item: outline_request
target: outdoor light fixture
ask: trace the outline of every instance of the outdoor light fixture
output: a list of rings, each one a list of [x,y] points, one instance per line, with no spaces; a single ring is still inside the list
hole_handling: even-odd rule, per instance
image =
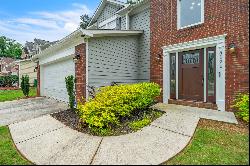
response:
[[[161,54],[157,54],[157,59],[158,61],[161,60],[162,55]]]
[[[38,67],[37,65],[34,69],[34,72],[37,72],[38,68]]]
[[[235,53],[236,51],[236,47],[235,43],[231,43],[229,46],[229,52],[231,53]]]
[[[73,60],[76,64],[77,62],[80,58],[80,54],[78,53],[76,53],[73,59]]]

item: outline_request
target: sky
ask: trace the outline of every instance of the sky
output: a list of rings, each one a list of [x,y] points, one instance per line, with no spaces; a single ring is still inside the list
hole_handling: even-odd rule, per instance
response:
[[[80,16],[84,14],[93,15],[101,0],[0,0],[0,36],[5,36],[9,38],[13,39],[22,44],[23,44],[27,41],[33,41],[34,38],[44,39],[45,40],[52,41],[59,40],[76,30],[79,25],[80,21]]]

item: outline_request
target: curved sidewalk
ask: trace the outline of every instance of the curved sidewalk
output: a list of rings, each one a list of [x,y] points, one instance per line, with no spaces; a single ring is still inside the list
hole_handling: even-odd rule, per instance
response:
[[[149,126],[144,128],[138,132],[120,136],[102,137],[97,137],[78,132],[69,128],[53,118],[49,115],[18,123],[12,124],[9,126],[12,137],[17,148],[24,156],[35,164],[58,164],[91,165],[89,164],[98,165],[112,165],[116,164],[121,165],[138,165],[161,164],[177,154],[188,145],[189,142],[196,129],[199,119],[204,117],[194,111],[190,111],[194,108],[186,107],[182,107],[170,105],[157,105],[158,108],[166,111],[166,113],[160,118],[155,121]],[[233,114],[213,111],[213,114],[208,110],[201,112],[212,119],[214,115],[221,118],[222,121],[226,121],[232,123],[237,123],[237,122]]]

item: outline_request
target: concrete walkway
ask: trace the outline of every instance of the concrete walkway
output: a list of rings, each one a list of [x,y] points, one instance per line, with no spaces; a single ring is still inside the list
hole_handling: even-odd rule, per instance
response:
[[[231,123],[237,123],[237,121],[232,113],[221,112],[185,107],[173,105],[165,105],[159,104],[154,106],[167,112],[160,118],[155,121],[149,126],[142,129],[141,131],[122,136],[100,137],[96,137],[74,131],[48,115],[34,119],[18,123],[12,124],[9,126],[14,142],[21,153],[29,160],[36,164],[53,164],[96,165],[112,165],[116,164],[121,165],[153,165],[162,163],[174,156],[187,146],[196,129],[198,122],[201,117],[203,118],[220,120]]]
[[[8,125],[14,123],[34,118],[54,112],[56,112],[67,109],[67,105],[64,103],[57,102],[56,100],[46,98],[38,97],[39,98],[25,99],[14,101],[0,102],[0,126]]]

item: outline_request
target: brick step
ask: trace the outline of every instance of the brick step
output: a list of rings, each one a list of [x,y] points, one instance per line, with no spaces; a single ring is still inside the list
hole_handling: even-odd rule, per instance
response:
[[[185,100],[178,100],[170,99],[169,102],[169,104],[173,104],[187,106],[193,107],[204,108],[209,109],[218,110],[218,108],[216,104],[212,103],[207,103],[199,101]]]

